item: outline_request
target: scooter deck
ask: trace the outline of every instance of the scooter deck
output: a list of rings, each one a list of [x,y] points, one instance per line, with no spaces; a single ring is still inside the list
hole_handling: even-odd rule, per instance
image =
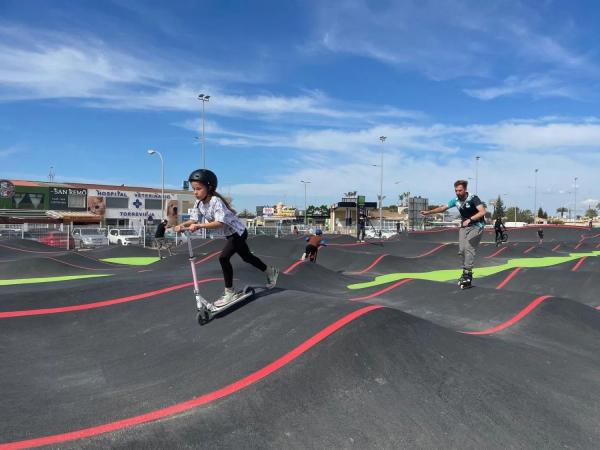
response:
[[[218,307],[213,305],[210,312],[214,314],[217,314],[238,303],[244,300],[255,294],[254,289],[250,290],[245,290],[236,292],[236,298],[230,302],[222,306]]]
[[[240,295],[233,300],[225,305],[217,307],[212,304],[210,308],[203,308],[197,312],[197,317],[198,323],[202,325],[205,324],[211,320],[217,315],[254,295],[255,295],[255,289],[251,287],[246,287],[242,290],[237,292],[236,295]]]

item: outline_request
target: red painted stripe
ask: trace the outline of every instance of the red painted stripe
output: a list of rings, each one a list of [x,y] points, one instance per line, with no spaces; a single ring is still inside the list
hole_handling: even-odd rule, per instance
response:
[[[501,283],[496,286],[497,291],[498,290],[503,288],[511,279],[517,275],[517,273],[522,269],[520,268],[515,268]]]
[[[573,268],[570,270],[573,272],[577,271],[579,268],[587,258],[587,256],[583,256],[585,257],[580,258]]]
[[[532,251],[535,247],[536,246],[532,246],[530,247],[523,252],[523,254],[527,254]]]
[[[392,290],[413,280],[413,279],[408,278],[399,281],[381,290],[371,294],[367,296],[361,297],[351,298],[350,301],[358,301],[367,300],[378,296],[382,294]]]
[[[499,250],[498,250],[492,254],[486,257],[487,258],[491,258],[496,256],[505,251],[508,247],[503,247]]]
[[[221,252],[222,251],[218,251],[211,254],[200,260],[195,262],[195,265],[197,265],[209,260],[210,259],[220,254]]]
[[[344,247],[348,247],[359,246],[368,245],[368,243],[364,242],[359,242],[361,243],[356,242],[358,243],[337,243],[329,244],[326,246],[331,247],[335,246]]]
[[[552,251],[556,251],[560,248],[561,244],[559,244],[555,246],[552,250]]]
[[[261,380],[274,373],[293,361],[313,347],[349,323],[367,313],[383,307],[378,305],[370,305],[357,310],[341,318],[323,329],[287,353],[260,369],[226,386],[214,391],[168,407],[125,419],[75,431],[26,440],[12,442],[0,445],[0,449],[19,449],[38,446],[55,444],[94,436],[153,421],[172,416],[215,401],[221,398],[229,396]]]
[[[600,248],[600,244],[599,242],[597,246],[596,244],[596,248]]]
[[[422,257],[430,255],[438,251],[442,248],[446,246],[448,244],[442,244],[429,251],[418,256],[416,257]]]
[[[574,248],[576,250],[580,248],[583,243],[584,242],[581,242],[577,244]]]
[[[285,270],[283,272],[284,274],[288,274],[299,265],[307,261],[309,259],[304,259],[306,260],[299,260],[295,262],[291,265]]]
[[[450,227],[448,228],[441,228],[432,230],[428,230],[410,231],[409,234],[424,234],[437,233],[454,231],[458,230],[458,227]]]
[[[10,311],[0,312],[0,319],[7,318],[54,314],[93,309],[101,308],[152,297],[170,292],[187,287],[193,286],[193,282],[188,282],[157,290],[109,300],[79,305],[75,305],[63,307],[50,308],[27,310]],[[223,278],[208,278],[199,281],[200,284],[216,281],[221,281]]]
[[[465,334],[476,335],[487,335],[495,333],[505,329],[512,326],[521,320],[530,313],[540,304],[549,299],[553,296],[546,295],[537,298],[524,308],[520,312],[510,319],[494,327],[479,331],[461,331]]]
[[[6,245],[0,243],[0,247],[2,247],[23,252],[29,253],[48,254],[54,254],[63,253],[67,252],[67,250],[61,251],[36,251],[23,249]]]
[[[386,256],[388,256],[387,252],[386,254],[381,255],[374,260],[369,266],[362,270],[357,272],[350,272],[350,274],[362,274],[369,271],[370,270],[374,267]]]

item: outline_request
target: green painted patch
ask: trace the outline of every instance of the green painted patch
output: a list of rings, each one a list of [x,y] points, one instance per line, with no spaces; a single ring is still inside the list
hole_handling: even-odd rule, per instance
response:
[[[161,259],[157,257],[118,257],[116,258],[108,258],[100,260],[102,261],[117,264],[135,266],[144,266],[149,265],[156,262]]]
[[[112,276],[111,274],[94,274],[90,275],[78,275],[68,276],[48,277],[34,278],[12,279],[6,279],[4,280],[0,279],[0,286],[18,285],[25,284],[47,283],[56,282],[75,280],[93,278]]]
[[[523,268],[535,268],[548,267],[576,260],[585,256],[591,257],[596,256],[600,256],[600,250],[587,253],[572,253],[567,256],[558,256],[535,258],[517,258],[508,260],[505,264],[494,266],[476,268],[476,276],[479,278],[492,275],[518,267]],[[444,269],[427,272],[413,273],[395,273],[379,276],[370,282],[352,284],[347,287],[353,290],[373,287],[408,278],[442,282],[452,281],[458,279],[462,273],[462,269]]]

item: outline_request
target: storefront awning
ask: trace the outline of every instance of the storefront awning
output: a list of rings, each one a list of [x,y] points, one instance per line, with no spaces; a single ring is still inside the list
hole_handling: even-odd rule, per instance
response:
[[[46,212],[47,216],[60,220],[65,223],[101,223],[101,216],[87,212],[61,211],[48,210]]]

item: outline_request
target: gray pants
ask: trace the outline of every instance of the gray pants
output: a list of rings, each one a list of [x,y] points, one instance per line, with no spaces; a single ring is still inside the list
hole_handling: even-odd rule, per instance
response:
[[[167,242],[168,241],[164,238],[155,238],[155,245],[158,251],[158,255],[160,259],[161,257],[161,249],[166,249],[171,257],[173,254],[171,250],[171,244]]]
[[[484,230],[483,228],[476,226],[467,226],[469,227],[460,228],[459,233],[459,255],[461,256],[463,269],[472,270],[476,254],[476,250],[481,240]]]

